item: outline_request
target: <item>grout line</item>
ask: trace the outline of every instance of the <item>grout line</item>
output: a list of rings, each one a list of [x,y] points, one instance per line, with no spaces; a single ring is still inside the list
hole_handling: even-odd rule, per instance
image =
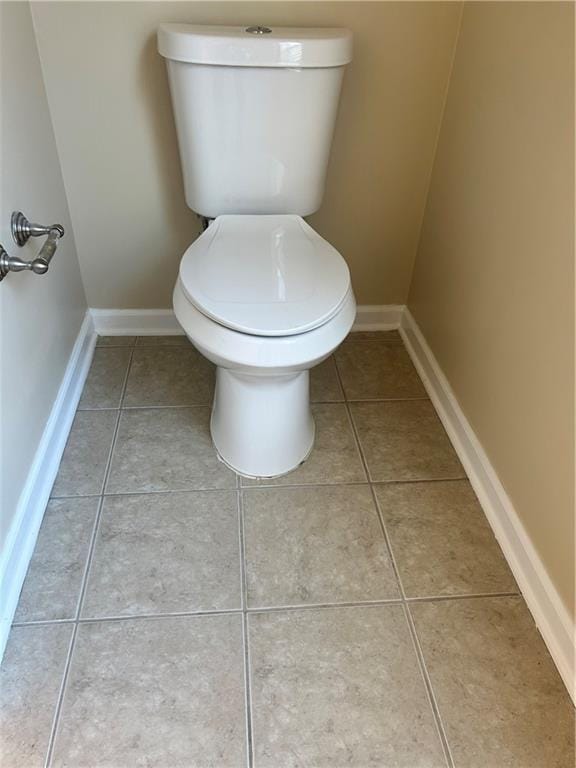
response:
[[[237,485],[232,486],[225,486],[214,488],[205,488],[161,489],[149,491],[132,491],[128,490],[124,491],[106,492],[102,495],[106,498],[110,498],[126,496],[166,495],[169,494],[181,494],[216,493],[220,493],[224,492],[233,493],[237,492]]]
[[[122,405],[122,410],[163,410],[189,408],[211,407],[213,402],[205,403],[207,402],[197,403],[163,404],[159,403],[147,404]],[[347,402],[354,403],[378,403],[401,402],[412,402],[429,401],[429,396],[415,396],[411,397],[404,397],[350,398]],[[88,412],[95,412],[119,410],[119,406],[85,406],[77,408],[77,411]],[[346,401],[343,399],[317,399],[309,401],[311,405],[318,405],[341,404]]]
[[[183,404],[177,405],[164,405],[160,404],[148,405],[132,405],[128,406],[123,404],[119,407],[123,411],[129,411],[144,410],[148,411],[153,410],[175,410],[190,409],[188,410],[204,408],[205,409],[212,407],[212,402],[208,403]]]
[[[360,459],[366,480],[369,484],[371,482],[371,478],[365,458],[362,447],[352,416],[348,398],[346,392],[343,381],[338,362],[335,355],[333,356],[337,378],[344,395],[344,405],[348,420],[356,447],[357,453]]]
[[[238,486],[237,493],[238,521],[239,527],[240,561],[241,591],[241,599],[242,611],[246,613],[247,607],[247,575],[246,568],[245,545],[245,535],[244,514],[242,489]]]
[[[441,715],[434,691],[431,679],[426,665],[424,656],[417,633],[409,608],[408,604],[404,602],[404,611],[409,631],[416,654],[433,714],[440,740],[447,764],[451,768],[455,767],[454,761]]]
[[[262,488],[299,488],[328,487],[370,485],[380,486],[410,484],[429,483],[456,482],[466,481],[469,479],[465,476],[453,476],[455,477],[429,478],[421,478],[397,480],[373,480],[353,481],[297,483],[267,483],[261,482],[249,485],[242,486],[242,490],[250,490]]]
[[[78,619],[87,582],[92,553],[97,533],[103,501],[103,497],[101,495],[97,511],[94,521],[90,538],[87,556],[84,568],[78,597],[75,610],[75,615],[72,621],[73,625],[72,640],[69,653],[66,664],[64,669],[62,681],[57,700],[56,708],[48,743],[45,766],[50,766],[52,759],[56,734],[58,726],[70,669],[78,628]],[[116,432],[119,418],[118,414],[114,435]],[[110,461],[110,454],[107,460]]]
[[[60,625],[91,624],[101,622],[112,622],[172,618],[188,618],[218,615],[253,614],[270,613],[288,611],[313,610],[335,609],[347,607],[372,607],[406,604],[413,604],[486,599],[521,598],[521,592],[496,592],[494,593],[476,593],[441,596],[406,597],[404,601],[401,597],[367,601],[351,601],[268,606],[256,606],[251,608],[207,609],[168,612],[118,615],[87,616],[76,619],[47,619],[13,622],[12,627],[26,627]]]
[[[405,597],[406,604],[412,604],[436,602],[457,601],[472,599],[476,599],[521,597],[520,591],[506,591],[503,592],[469,593],[471,594],[461,593],[454,595],[423,596],[413,597]]]
[[[468,481],[468,477],[466,475],[449,477],[451,476],[436,478],[420,478],[396,480],[374,480],[370,483],[375,486],[384,486],[393,485],[412,484],[438,483],[451,482],[459,482]]]
[[[75,618],[67,618],[65,619],[38,619],[24,620],[16,621],[12,622],[11,627],[20,627],[52,625],[69,624],[75,624]]]
[[[376,507],[382,530],[400,592],[405,616],[409,632],[426,692],[431,708],[437,731],[446,762],[449,768],[454,768],[454,763],[446,733],[429,674],[426,665],[424,656],[409,609],[405,591],[397,562],[395,558],[391,542],[380,506],[373,487],[371,487],[372,495]]]
[[[158,410],[209,407],[212,407],[212,400],[211,402],[170,404],[152,403],[154,404],[143,404],[123,405],[121,410]],[[422,396],[404,397],[355,398],[350,398],[347,402],[356,403],[377,403],[427,401],[431,399],[426,395]],[[310,405],[319,405],[342,404],[345,402],[345,397],[341,399],[318,399],[310,400]],[[107,407],[90,407],[77,409],[84,411],[94,411],[117,410],[118,407],[109,406]]]
[[[231,608],[229,609],[201,609],[197,610],[154,613],[149,613],[130,615],[106,616],[83,617],[77,620],[77,624],[92,624],[102,622],[119,622],[123,621],[160,619],[175,618],[198,618],[210,616],[233,615],[242,613],[242,608]]]
[[[465,475],[461,477],[438,477],[416,478],[412,480],[344,480],[340,482],[330,483],[331,482],[323,483],[318,482],[312,483],[269,483],[259,482],[258,484],[241,486],[243,491],[253,491],[262,488],[331,488],[352,485],[412,485],[418,483],[458,483],[469,480]],[[165,493],[172,493],[172,491],[165,491]]]
[[[116,420],[114,431],[105,467],[100,494],[100,501],[90,541],[89,549],[76,609],[76,622],[79,619],[87,588],[89,573],[94,553],[104,502],[104,492],[111,468],[113,455],[118,435],[121,415],[121,407],[126,390],[134,350],[132,347],[124,378],[120,396],[120,406]]]
[[[74,621],[77,623],[80,616],[80,612],[84,596],[87,586],[89,572],[98,531],[104,500],[104,498],[101,494],[91,533],[88,549],[76,605],[74,616]],[[118,423],[117,419],[114,435],[115,435]],[[111,459],[109,455],[108,461]]]
[[[198,488],[164,489],[159,489],[148,491],[128,490],[104,492],[104,498],[112,498],[126,496],[164,495],[173,494],[213,493],[220,492],[235,492],[237,489],[236,485],[229,486]]]
[[[104,491],[110,470],[121,417],[121,408],[125,394],[134,351],[134,347],[130,347],[130,354],[123,382],[113,435],[107,459],[100,492],[100,500],[92,530],[88,551],[75,612],[74,628],[72,634],[72,640],[64,671],[49,739],[45,764],[46,768],[51,764],[54,749],[55,739],[68,680],[70,668],[78,630],[80,615],[88,583],[89,573],[100,523],[104,499]]]
[[[175,404],[168,405],[164,404],[157,404],[123,405],[122,408],[123,411],[148,410],[175,410],[199,408],[212,408],[212,402],[207,403],[197,403]]]
[[[403,583],[387,529],[381,508],[373,486],[371,485],[372,494],[380,522],[381,527],[401,595],[405,617],[420,671],[424,684],[445,759],[449,768],[454,768],[454,762],[444,726],[431,681],[426,665],[424,656],[410,612]]]
[[[102,494],[96,494],[64,496],[52,496],[49,500],[83,499],[90,498],[99,498],[102,496],[105,498],[111,498],[125,496],[165,495],[168,494],[180,494],[235,492],[238,486],[221,487],[201,488],[161,489],[147,491],[135,491],[129,490],[121,491],[105,492]]]
[[[50,731],[44,764],[44,768],[47,768],[51,764],[54,748],[55,739],[63,703],[73,652],[75,645],[77,630],[77,624],[73,623],[71,636],[65,662],[62,678],[59,690]]]
[[[351,601],[302,604],[256,607],[248,609],[247,614],[250,615],[282,612],[286,612],[317,610],[329,610],[343,608],[359,608],[374,607],[395,606],[404,604],[401,598],[395,597],[395,598],[367,601]]]
[[[109,406],[101,407],[93,406],[91,407],[78,407],[76,412],[99,412],[116,411],[120,410],[119,406]]]
[[[134,348],[131,348],[127,366],[121,390],[118,408],[119,412],[107,462],[105,470],[101,493],[103,496],[112,462],[112,458],[118,433],[120,420],[125,396],[133,359],[134,352]]]
[[[263,482],[242,486],[242,491],[275,488],[279,489],[286,488],[312,488],[317,487],[322,488],[329,487],[369,485],[379,486],[452,482],[469,482],[466,475],[459,476],[436,478],[422,478],[395,480],[371,480],[354,481],[299,483],[267,483]],[[180,493],[197,493],[234,491],[238,489],[237,483],[234,487],[204,488],[162,489],[147,491],[134,491],[128,490],[124,491],[104,492],[104,494],[65,495],[51,496],[50,500],[78,499],[107,497],[128,496]]]
[[[247,762],[248,768],[252,768],[254,764],[254,729],[251,678],[251,665],[250,642],[248,619],[248,614],[244,612],[243,619],[244,664],[245,691],[246,701],[245,713],[246,717],[247,747]]]
[[[251,682],[249,643],[249,632],[247,614],[248,591],[246,562],[245,529],[243,498],[243,491],[241,487],[239,474],[237,476],[237,494],[240,552],[242,621],[243,650],[244,691],[245,699],[245,724],[246,732],[247,764],[248,768],[253,767],[253,732]]]
[[[360,481],[345,481],[332,483],[328,482],[324,483],[320,482],[302,483],[271,483],[257,482],[253,484],[241,486],[243,491],[250,491],[262,489],[312,488],[340,487],[351,486],[365,486],[369,484],[367,480]]]
[[[370,490],[380,524],[381,529],[401,598],[401,602],[416,656],[418,666],[423,679],[424,685],[441,745],[448,768],[454,768],[454,763],[444,726],[436,700],[432,685],[426,666],[424,657],[406,600],[406,596],[399,570],[394,555],[390,538],[388,534],[384,519],[372,482],[367,461],[357,429],[353,419],[348,399],[346,399],[346,408],[351,426],[366,474],[369,480]],[[337,361],[335,356],[336,369],[342,388],[343,384]]]
[[[335,356],[334,358],[336,372],[340,385],[344,393],[345,400],[344,403],[348,420],[361,461],[365,475],[370,485],[372,481],[367,462],[355,423],[353,419],[349,403],[350,402],[347,397],[338,363]]]

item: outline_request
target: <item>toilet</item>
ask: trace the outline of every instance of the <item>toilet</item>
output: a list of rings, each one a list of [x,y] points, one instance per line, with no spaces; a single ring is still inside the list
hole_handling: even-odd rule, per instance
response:
[[[167,61],[187,205],[201,217],[206,229],[183,254],[173,296],[175,316],[193,345],[216,366],[216,385],[211,420],[211,435],[220,459],[242,476],[264,478],[287,474],[305,461],[313,448],[315,432],[309,397],[309,370],[327,358],[350,332],[357,311],[348,268],[342,256],[303,219],[321,205],[343,74],[352,52],[351,32],[341,29],[241,27],[162,24],[158,33],[158,50]]]

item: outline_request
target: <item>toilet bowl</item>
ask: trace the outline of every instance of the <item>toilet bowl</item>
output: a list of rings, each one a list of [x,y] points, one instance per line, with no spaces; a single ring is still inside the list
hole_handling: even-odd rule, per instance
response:
[[[216,385],[211,421],[212,438],[221,459],[240,474],[252,477],[272,477],[290,472],[306,459],[314,443],[314,425],[309,403],[309,370],[331,354],[349,332],[356,313],[348,268],[342,256],[302,219],[319,209],[323,197],[328,161],[345,67],[352,59],[352,35],[348,29],[320,28],[206,26],[162,23],[158,31],[158,51],[166,60],[187,205],[201,217],[208,228],[188,248],[181,262],[173,299],[175,315],[194,346],[217,366]]]
[[[306,459],[314,443],[314,425],[309,402],[309,369],[326,359],[348,334],[354,321],[356,306],[347,265],[337,251],[317,234],[301,217],[294,215],[226,215],[218,217],[187,250],[182,259],[173,298],[176,317],[193,345],[217,366],[215,394],[211,420],[211,436],[221,459],[238,473],[250,477],[272,477],[290,472]]]

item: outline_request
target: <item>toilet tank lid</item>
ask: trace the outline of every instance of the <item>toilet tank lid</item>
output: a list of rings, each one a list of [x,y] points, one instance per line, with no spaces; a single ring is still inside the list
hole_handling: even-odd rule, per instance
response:
[[[324,28],[272,27],[211,26],[169,23],[160,24],[158,32],[158,51],[163,57],[178,61],[199,64],[228,66],[314,68],[341,66],[352,60],[352,34],[349,30],[340,28]]]

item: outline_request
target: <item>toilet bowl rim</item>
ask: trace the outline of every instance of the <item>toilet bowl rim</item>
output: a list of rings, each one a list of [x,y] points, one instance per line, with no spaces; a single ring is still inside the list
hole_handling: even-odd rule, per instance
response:
[[[189,339],[206,356],[218,365],[265,371],[299,369],[313,366],[330,355],[347,336],[355,320],[356,304],[352,286],[348,291],[338,311],[323,324],[303,333],[286,336],[260,336],[244,333],[220,324],[202,313],[185,295],[178,277],[173,294],[173,303],[176,317]]]

